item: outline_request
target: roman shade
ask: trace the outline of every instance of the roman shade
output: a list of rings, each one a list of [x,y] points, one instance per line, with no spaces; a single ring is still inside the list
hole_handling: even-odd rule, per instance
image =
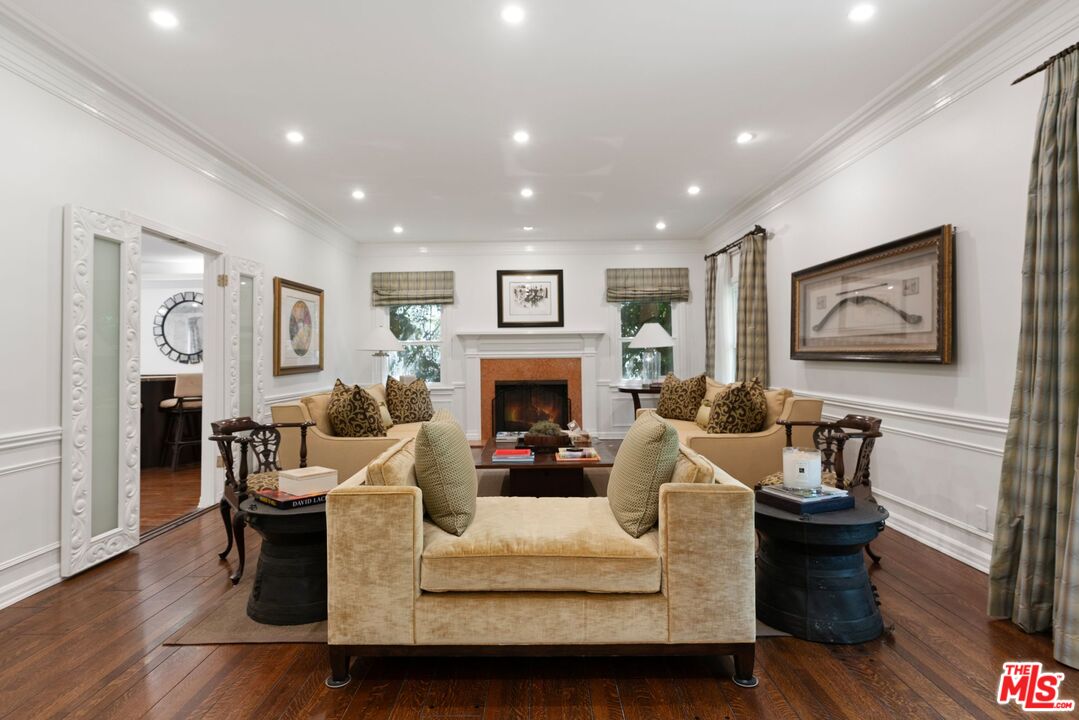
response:
[[[689,277],[688,268],[608,268],[606,272],[606,302],[644,301],[660,301],[687,302],[689,298]]]
[[[416,271],[414,272],[374,272],[371,277],[372,291],[372,307],[415,304],[452,304],[454,300],[454,271]]]

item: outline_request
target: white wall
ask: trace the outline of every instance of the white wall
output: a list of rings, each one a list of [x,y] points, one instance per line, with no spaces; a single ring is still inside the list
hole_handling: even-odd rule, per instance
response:
[[[5,70],[0,70],[0,96],[7,111],[0,114],[0,136],[6,139],[0,170],[0,195],[3,199],[3,261],[0,265],[0,304],[6,309],[0,320],[0,400],[0,496],[19,499],[0,508],[0,606],[58,579],[61,373],[61,308],[62,208],[67,202],[115,214],[128,211],[216,243],[231,253],[265,263],[266,301],[272,302],[272,276],[279,275],[325,289],[327,311],[325,373],[266,379],[268,400],[332,384],[333,376],[353,374],[355,337],[350,315],[353,256],[158,152],[104,121]],[[267,307],[265,366],[270,373],[272,305]]]
[[[432,394],[449,406],[467,427],[479,424],[464,416],[464,394],[480,392],[479,388],[466,387],[463,351],[459,340],[452,338],[455,332],[497,330],[496,272],[500,269],[562,269],[564,273],[565,330],[619,332],[617,306],[605,301],[605,269],[615,267],[689,267],[691,292],[690,302],[675,305],[676,331],[682,352],[676,352],[676,373],[683,375],[703,372],[704,358],[703,329],[704,265],[698,243],[651,242],[647,243],[590,243],[586,242],[531,242],[532,252],[525,251],[522,243],[481,243],[442,245],[421,246],[403,243],[362,246],[356,274],[357,306],[355,315],[360,339],[364,338],[383,311],[370,306],[370,279],[372,271],[451,270],[455,273],[456,302],[444,309],[444,335],[449,339],[448,356],[443,359],[443,384]],[[599,427],[585,429],[605,435],[620,436],[632,422],[632,399],[611,387],[620,381],[619,346],[607,336],[599,344],[597,380]],[[357,382],[370,382],[373,370],[370,353],[357,351]]]
[[[874,451],[873,484],[892,515],[891,525],[982,569],[987,566],[1003,445],[1013,381],[1020,316],[1020,269],[1023,251],[1027,183],[1041,88],[1040,78],[1011,88],[1009,83],[1029,62],[1022,68],[1013,68],[807,192],[758,219],[774,236],[768,248],[770,366],[772,383],[825,398],[825,415],[837,416],[859,412],[883,418],[883,434]],[[957,227],[957,362],[947,366],[790,360],[790,278],[793,271],[947,223]],[[707,244],[714,247],[732,238],[716,235]]]

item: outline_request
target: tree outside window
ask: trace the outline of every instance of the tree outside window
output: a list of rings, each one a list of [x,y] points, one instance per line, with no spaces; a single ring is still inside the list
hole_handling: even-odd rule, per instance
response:
[[[442,306],[437,304],[391,305],[389,311],[390,330],[405,346],[404,350],[390,354],[389,371],[393,376],[413,375],[430,383],[439,383],[441,379],[441,322]]]
[[[630,343],[642,325],[648,322],[655,322],[661,325],[667,332],[672,334],[672,303],[668,301],[633,301],[622,303],[620,308],[622,375],[623,379],[632,379],[641,378],[643,374],[643,358],[645,350],[628,348]],[[659,348],[660,374],[665,375],[674,369],[673,355],[674,348]]]

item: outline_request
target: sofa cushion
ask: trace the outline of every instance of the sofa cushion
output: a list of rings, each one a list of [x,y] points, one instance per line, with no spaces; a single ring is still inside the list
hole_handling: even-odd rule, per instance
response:
[[[600,593],[655,593],[660,590],[661,562],[658,547],[658,533],[655,529],[637,538],[630,537],[617,523],[605,498],[521,497],[478,497],[475,518],[467,530],[458,538],[430,522],[424,522],[424,543],[419,584],[424,591],[578,591]]]
[[[347,386],[338,378],[326,410],[335,436],[342,437],[382,437],[386,435],[377,402],[366,390],[357,386]]]
[[[416,480],[422,491],[423,506],[433,522],[447,532],[460,535],[468,528],[475,514],[478,480],[470,446],[460,426],[453,422],[425,422],[421,426],[415,440]]]
[[[663,421],[656,413],[641,414],[630,428],[617,453],[611,472],[607,491],[611,509],[619,525],[633,537],[640,537],[658,522],[658,497],[660,485],[670,481],[678,455],[679,445],[678,434],[673,426]]]
[[[696,425],[702,429],[706,429],[708,424],[712,406],[711,401],[704,399],[699,407],[694,422],[695,420]]]
[[[713,483],[715,476],[715,468],[712,463],[696,452],[691,450],[687,447],[680,446],[674,470],[671,479],[671,483]]]
[[[312,421],[316,423],[317,429],[323,433],[330,436],[334,435],[333,429],[327,411],[328,405],[331,397],[331,393],[322,393],[301,398],[301,402],[307,410],[308,415]]]
[[[401,423],[422,422],[431,420],[433,413],[433,407],[428,387],[423,379],[419,379],[406,385],[391,376],[387,378],[386,389],[387,405],[394,423]]]
[[[793,396],[791,389],[781,388],[765,390],[765,395],[767,407],[765,420],[760,430],[766,430],[773,426],[782,414],[786,401]]]
[[[380,486],[417,486],[415,470],[415,437],[409,437],[388,449],[369,463],[366,468],[366,484]]]
[[[756,377],[749,382],[735,383],[715,401],[710,417],[707,432],[711,434],[758,432],[762,427],[767,414],[767,403],[763,387]]]
[[[706,377],[706,390],[704,398],[710,404],[714,403],[717,396],[726,390],[730,386],[727,384],[720,383],[712,377]]]
[[[669,373],[663,382],[657,408],[657,412],[661,417],[673,419],[690,420],[694,419],[706,391],[706,380],[704,374],[683,380],[679,380],[673,373]]]
[[[698,436],[707,435],[706,431],[701,429],[694,421],[670,420],[664,421],[674,427],[678,435],[679,442],[684,445],[688,445],[690,439]]]
[[[366,386],[363,388],[375,399],[378,404],[384,429],[388,431],[394,424],[393,420],[388,408],[385,386],[380,383]]]

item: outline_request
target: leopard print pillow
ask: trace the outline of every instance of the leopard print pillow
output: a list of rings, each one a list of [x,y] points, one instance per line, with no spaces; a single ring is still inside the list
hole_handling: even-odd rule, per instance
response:
[[[429,390],[424,379],[418,379],[406,385],[389,375],[386,384],[387,405],[394,424],[430,421],[434,413]]]
[[[703,374],[684,380],[679,380],[673,373],[669,373],[663,383],[656,413],[667,419],[687,420],[694,421],[706,391],[706,378]]]
[[[327,414],[335,435],[341,437],[381,437],[386,435],[382,421],[378,402],[369,393],[359,386],[348,387],[338,379],[335,384],[327,408]]]
[[[729,386],[727,392],[717,397],[713,404],[707,428],[707,433],[748,433],[760,431],[767,415],[767,402],[763,388],[758,378],[753,378],[750,382],[734,383]]]

